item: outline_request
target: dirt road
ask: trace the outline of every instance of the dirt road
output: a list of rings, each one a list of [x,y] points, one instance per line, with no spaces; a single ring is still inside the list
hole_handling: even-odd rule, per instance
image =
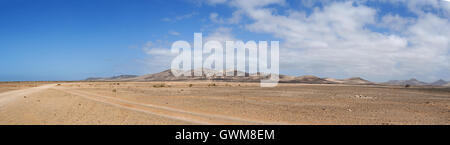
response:
[[[20,98],[27,95],[42,91],[53,87],[57,85],[55,84],[48,84],[46,85],[42,85],[42,86],[25,89],[16,90],[7,92],[0,93],[0,106],[3,104],[7,103],[12,100]]]
[[[152,115],[171,120],[178,121],[181,123],[186,122],[190,124],[281,124],[278,122],[268,122],[253,120],[248,120],[246,119],[219,115],[198,113],[162,106],[150,104],[144,104],[107,96],[94,94],[92,93],[79,91],[65,87],[54,87],[58,84],[48,84],[42,86],[24,89],[17,90],[6,92],[0,94],[0,105],[9,103],[15,99],[19,99],[28,95],[33,95],[31,94],[36,93],[47,94],[46,90],[50,89],[62,91],[62,92],[93,101],[93,102],[98,103],[110,105],[121,109],[143,113]]]
[[[278,122],[268,122],[253,120],[248,120],[246,119],[227,116],[218,115],[201,113],[192,112],[163,106],[151,104],[145,104],[136,102],[128,101],[123,99],[111,97],[85,92],[74,90],[67,88],[57,88],[67,93],[68,93],[89,99],[95,101],[115,106],[121,108],[137,111],[163,117],[170,119],[183,121],[186,122],[190,122],[196,124],[281,124]]]

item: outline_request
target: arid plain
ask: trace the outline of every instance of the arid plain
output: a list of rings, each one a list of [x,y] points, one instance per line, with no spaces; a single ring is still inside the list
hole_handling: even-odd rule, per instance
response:
[[[440,87],[411,87],[376,85],[311,84],[300,84],[282,83],[273,88],[261,88],[258,83],[220,82],[200,81],[178,82],[4,82],[0,83],[0,124],[326,124],[384,124],[388,125],[405,124],[450,124],[450,88]]]

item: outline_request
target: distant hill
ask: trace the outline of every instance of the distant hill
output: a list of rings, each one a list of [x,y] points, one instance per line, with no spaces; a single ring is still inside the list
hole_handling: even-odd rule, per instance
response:
[[[142,75],[143,76],[131,75],[123,75],[101,78],[103,77],[94,77],[85,79],[85,81],[132,81],[136,82],[159,81],[178,81],[201,80],[228,81],[229,82],[260,82],[261,79],[266,79],[270,76],[259,76],[260,73],[252,74],[240,71],[224,71],[223,74],[233,74],[235,75],[240,74],[245,76],[218,76],[212,75],[218,72],[210,69],[199,69],[191,70],[190,72],[192,75],[196,72],[203,72],[203,76],[183,76],[175,77],[170,69],[158,73]],[[443,86],[450,87],[450,82],[441,79],[431,83],[422,82],[414,78],[407,80],[391,80],[387,82],[381,83],[374,83],[359,77],[355,77],[346,79],[324,78],[320,78],[316,76],[309,75],[301,76],[293,76],[279,74],[279,83],[295,83],[318,84],[339,84],[362,85],[380,84],[389,85],[401,85],[424,86]],[[208,76],[205,74],[209,74]]]
[[[393,85],[404,85],[421,86],[427,86],[425,85],[432,86],[450,86],[450,82],[446,81],[442,79],[438,80],[434,82],[430,83],[423,82],[413,78],[409,80],[392,80],[384,83],[382,84]]]
[[[438,86],[443,86],[450,83],[450,82],[448,82],[444,80],[441,79],[436,81],[432,83],[431,84],[431,85]]]
[[[208,69],[201,69],[191,70],[190,73],[193,74],[196,72],[202,71],[204,76],[183,76],[175,77],[170,69],[158,73],[142,75],[143,76],[128,75],[124,75],[106,78],[89,78],[85,81],[133,81],[137,82],[154,81],[176,81],[199,80],[213,80],[217,81],[240,82],[260,82],[261,79],[266,79],[270,76],[264,76],[258,75],[261,73],[251,74],[240,71],[226,71],[222,73],[227,74],[233,74],[235,75],[240,74],[245,76],[214,76],[213,74],[217,73],[217,71]],[[367,84],[375,84],[371,82],[358,77],[346,79],[321,78],[314,76],[310,75],[300,76],[291,76],[279,74],[279,79],[280,77],[279,83],[296,83],[319,84],[356,84],[360,85]],[[208,76],[205,74],[210,74]]]
[[[106,77],[108,78],[96,77],[87,78],[86,81],[107,81],[120,80],[130,78],[134,78],[139,76],[136,75],[118,75],[120,76]]]
[[[284,75],[280,75],[279,78],[280,78],[279,82],[284,83],[300,83],[317,84],[331,84],[334,82],[330,82],[326,80],[325,79],[310,75],[300,76],[297,77],[293,76]]]
[[[342,79],[326,78],[327,82],[328,81],[340,84],[356,84],[363,85],[374,84],[374,83],[367,80],[363,79],[359,77],[355,77],[347,79]]]
[[[429,85],[429,84],[418,80],[414,78],[413,78],[409,80],[391,80],[387,82],[383,83],[385,84],[392,85],[409,85],[418,86]]]

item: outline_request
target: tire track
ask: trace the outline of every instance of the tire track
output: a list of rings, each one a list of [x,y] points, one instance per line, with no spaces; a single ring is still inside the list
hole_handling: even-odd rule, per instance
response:
[[[5,92],[4,93],[0,93],[0,106],[1,106],[17,98],[28,95],[38,92],[48,89],[52,88],[53,87],[57,85],[55,84],[46,84],[48,85],[43,85],[41,86],[24,89],[17,90]]]
[[[72,89],[64,87],[56,87],[56,89],[71,94],[95,101],[111,105],[122,108],[150,114],[172,119],[188,122],[196,124],[281,124],[276,122],[267,122],[263,121],[251,120],[240,118],[220,115],[208,114],[194,112],[163,106],[151,104],[147,104],[139,103],[118,98],[105,96]]]

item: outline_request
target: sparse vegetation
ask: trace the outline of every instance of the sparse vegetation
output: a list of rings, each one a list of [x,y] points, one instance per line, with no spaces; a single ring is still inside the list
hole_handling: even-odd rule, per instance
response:
[[[214,83],[211,84],[208,84],[208,87],[212,87],[210,86],[214,87],[217,85]]]
[[[405,88],[409,88],[410,86],[411,85],[407,84],[406,83]]]
[[[193,84],[189,84],[189,87],[193,87]]]
[[[155,88],[159,88],[166,87],[166,84],[164,83],[160,83],[162,84],[156,84],[152,86]]]

